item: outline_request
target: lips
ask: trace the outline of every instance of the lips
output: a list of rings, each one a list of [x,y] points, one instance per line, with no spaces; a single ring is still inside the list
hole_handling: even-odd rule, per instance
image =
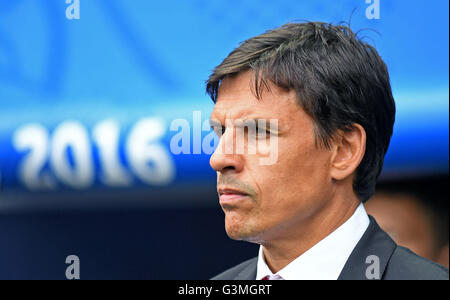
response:
[[[225,204],[236,204],[236,203],[245,199],[250,196],[246,193],[238,190],[232,189],[218,189],[220,204],[224,205]]]

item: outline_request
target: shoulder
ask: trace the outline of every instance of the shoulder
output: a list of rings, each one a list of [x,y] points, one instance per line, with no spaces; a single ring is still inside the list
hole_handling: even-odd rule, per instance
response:
[[[403,280],[403,279],[416,280],[449,280],[449,271],[444,267],[427,259],[417,255],[405,247],[397,246],[390,259],[384,274],[383,279],[392,280],[398,279]]]
[[[225,280],[246,279],[248,280],[255,279],[256,273],[257,257],[250,259],[241,263],[240,264],[229,269],[210,279],[213,280]]]

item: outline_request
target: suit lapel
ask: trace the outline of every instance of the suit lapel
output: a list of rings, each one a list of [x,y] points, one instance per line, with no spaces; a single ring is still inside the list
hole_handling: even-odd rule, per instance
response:
[[[338,279],[341,280],[361,280],[370,279],[374,277],[381,279],[388,263],[390,258],[397,246],[395,242],[380,228],[373,217],[369,215],[370,223],[364,234],[352,252],[343,269]],[[365,275],[367,271],[370,278]]]
[[[256,279],[257,263],[257,259],[259,258],[255,257],[257,258],[252,259],[247,266],[238,273],[234,279],[235,280],[254,280]]]

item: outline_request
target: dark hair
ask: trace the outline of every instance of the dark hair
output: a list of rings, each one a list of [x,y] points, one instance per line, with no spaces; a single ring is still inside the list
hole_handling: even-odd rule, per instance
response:
[[[268,88],[267,80],[286,90],[294,89],[300,105],[314,121],[316,141],[328,148],[337,130],[351,130],[354,123],[360,124],[365,130],[367,136],[365,156],[357,169],[353,185],[354,191],[363,202],[373,195],[377,178],[381,171],[385,154],[392,135],[395,116],[395,103],[392,95],[387,67],[374,48],[357,37],[349,27],[319,22],[305,22],[301,23],[289,23],[244,41],[225,58],[222,63],[215,68],[206,83],[206,91],[216,103],[220,82],[226,77],[248,70],[254,70],[254,93],[259,100],[263,88]]]

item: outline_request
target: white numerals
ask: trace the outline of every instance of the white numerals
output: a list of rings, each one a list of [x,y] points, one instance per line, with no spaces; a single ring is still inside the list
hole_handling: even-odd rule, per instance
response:
[[[116,120],[112,119],[103,120],[95,125],[92,130],[92,138],[83,123],[73,120],[64,121],[56,127],[51,136],[45,127],[38,123],[28,124],[17,129],[14,133],[12,139],[12,144],[17,151],[25,154],[19,165],[18,174],[19,180],[30,190],[55,188],[58,182],[73,188],[82,189],[92,186],[95,180],[96,172],[94,153],[98,154],[99,167],[98,176],[101,182],[108,186],[131,186],[133,182],[133,175],[145,183],[151,185],[166,185],[171,183],[175,175],[175,168],[172,156],[166,147],[159,141],[164,135],[166,130],[162,121],[155,118],[144,118],[137,122],[128,135],[125,145],[125,155],[122,160],[119,155],[120,137],[120,125]]]

